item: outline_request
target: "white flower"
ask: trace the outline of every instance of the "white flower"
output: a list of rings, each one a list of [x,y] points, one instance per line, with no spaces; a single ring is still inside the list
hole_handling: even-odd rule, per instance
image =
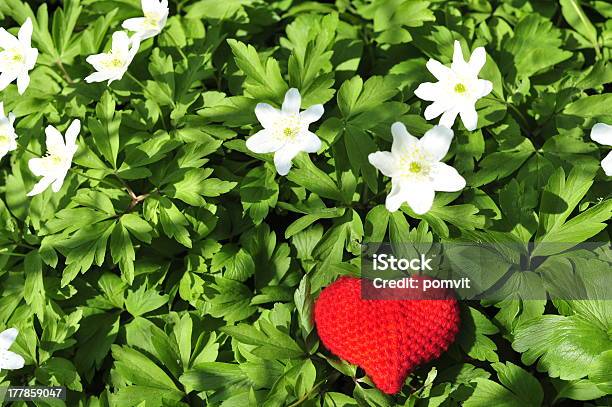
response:
[[[37,195],[45,191],[51,185],[53,192],[58,192],[61,188],[68,171],[70,169],[73,157],[77,150],[76,140],[80,130],[80,121],[76,118],[67,130],[65,140],[61,133],[54,127],[50,125],[45,129],[46,136],[47,156],[40,158],[32,158],[29,162],[29,167],[34,175],[43,177],[34,187],[28,196],[32,196]]]
[[[438,124],[451,128],[455,121],[457,115],[459,114],[466,129],[471,131],[476,129],[478,118],[475,106],[477,100],[489,94],[492,90],[492,82],[478,78],[478,74],[486,62],[486,53],[483,47],[475,49],[468,62],[464,61],[460,42],[455,40],[453,60],[450,69],[434,59],[429,60],[426,65],[429,71],[439,80],[435,83],[422,83],[415,91],[415,95],[424,100],[434,102],[425,109],[425,119],[430,120],[442,115]]]
[[[30,82],[29,71],[33,69],[38,57],[38,50],[31,47],[31,40],[33,29],[32,20],[28,17],[20,29],[17,38],[7,32],[4,28],[0,28],[0,46],[3,50],[0,53],[0,91],[5,89],[11,83],[16,79],[19,94],[23,94],[27,88]]]
[[[94,67],[98,71],[85,78],[85,81],[89,83],[94,82],[102,82],[108,80],[108,85],[116,80],[121,80],[129,67],[140,46],[140,40],[136,37],[128,38],[128,36],[124,31],[113,32],[111,49],[110,52],[87,56],[86,61]]]
[[[141,0],[141,6],[143,11],[144,17],[134,18],[129,19],[123,22],[122,27],[133,32],[142,40],[153,37],[159,34],[166,24],[169,12],[167,0]]]
[[[310,124],[320,119],[324,112],[324,108],[321,104],[312,106],[300,113],[301,101],[301,95],[296,88],[287,90],[281,111],[265,103],[259,103],[255,109],[255,113],[263,129],[249,138],[246,142],[247,148],[256,153],[274,153],[274,161],[277,171],[281,175],[287,175],[292,165],[292,160],[299,152],[316,153],[321,147],[321,140],[313,133],[308,130]]]
[[[592,140],[598,143],[603,145],[612,146],[612,125],[601,123],[597,123],[592,128],[590,136]],[[604,171],[607,176],[612,176],[612,151],[607,154],[607,156],[602,160],[601,165]]]
[[[0,369],[11,370],[19,369],[23,368],[25,362],[24,358],[20,355],[13,352],[9,351],[9,349],[16,339],[18,335],[18,330],[14,328],[10,328],[0,333]]]
[[[391,152],[376,152],[369,155],[369,162],[384,174],[392,179],[392,189],[386,200],[386,207],[389,211],[393,212],[399,209],[403,202],[407,202],[416,214],[424,214],[430,210],[434,199],[435,191],[455,192],[465,188],[466,180],[452,167],[440,161],[448,151],[454,132],[445,126],[435,126],[419,139],[409,134],[405,126],[399,122],[392,124],[391,130],[393,137]]]
[[[17,147],[17,141],[16,143],[17,136],[13,126],[15,119],[14,113],[9,113],[8,117],[5,115],[3,102],[0,102],[0,160],[10,151],[14,151]]]

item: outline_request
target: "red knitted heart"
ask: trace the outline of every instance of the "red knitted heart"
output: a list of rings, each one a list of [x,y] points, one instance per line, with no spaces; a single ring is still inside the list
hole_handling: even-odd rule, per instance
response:
[[[364,369],[377,387],[385,393],[392,394],[400,391],[408,374],[417,366],[437,358],[452,343],[459,328],[459,310],[457,302],[450,291],[445,289],[431,290],[424,294],[421,289],[385,289],[392,298],[417,298],[396,300],[362,299],[362,280],[367,289],[373,289],[371,281],[346,277],[342,277],[322,291],[315,304],[314,316],[319,336],[326,348],[339,357]],[[429,277],[412,277],[421,281]]]

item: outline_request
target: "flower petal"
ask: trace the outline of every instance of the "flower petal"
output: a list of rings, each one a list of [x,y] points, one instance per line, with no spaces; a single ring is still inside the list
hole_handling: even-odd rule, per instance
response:
[[[18,76],[10,72],[4,72],[0,74],[0,91],[3,90],[11,84],[17,77]]]
[[[38,53],[39,55],[38,49],[34,48],[25,51],[26,59],[26,60],[25,64],[28,70],[32,70],[34,67],[38,58]]]
[[[111,79],[108,74],[107,72],[96,72],[86,77],[85,80],[87,83],[98,82],[102,82]]]
[[[396,167],[395,158],[391,152],[383,151],[377,151],[379,152],[372,153],[368,155],[368,161],[383,174],[388,177],[392,177],[395,171]]]
[[[0,48],[7,49],[15,48],[20,47],[19,40],[3,28],[0,28]]]
[[[65,137],[65,141],[66,146],[70,149],[76,147],[76,140],[80,132],[81,128],[81,124],[79,119],[75,119],[66,131]]]
[[[605,145],[612,146],[612,126],[604,123],[596,123],[592,128],[590,135],[591,139],[596,142],[600,144]]]
[[[449,107],[447,103],[440,101],[436,101],[430,105],[425,109],[424,116],[426,120],[431,120],[439,116],[449,109]]]
[[[274,137],[272,131],[270,130],[263,129],[251,136],[246,140],[246,147],[250,150],[256,153],[261,154],[269,153],[274,152],[283,147],[283,143],[279,142],[278,138]]]
[[[41,158],[35,157],[37,158],[33,158],[28,161],[28,166],[31,172],[36,176],[44,176],[46,172],[47,167],[45,163],[46,159],[45,158]]]
[[[274,126],[281,116],[281,112],[277,109],[266,103],[258,103],[255,108],[255,113],[258,120],[264,128],[270,128]]]
[[[34,188],[26,195],[31,197],[39,194],[43,192],[50,186],[53,181],[53,178],[47,177],[43,177],[34,187]]]
[[[406,197],[406,201],[411,208],[418,216],[426,213],[431,209],[435,195],[435,191],[430,183],[420,182],[415,182],[410,184],[409,188],[409,192]]]
[[[456,118],[459,113],[457,109],[455,108],[451,108],[443,113],[442,117],[440,119],[439,124],[440,126],[444,126],[450,128],[452,128]]]
[[[97,71],[101,71],[104,70],[104,64],[109,58],[109,54],[103,53],[99,54],[91,55],[86,58],[86,62],[87,62],[94,67]]]
[[[123,73],[127,70],[129,66],[138,52],[141,44],[142,38],[137,35],[133,35],[129,40],[129,51],[128,56],[125,62],[125,69]]]
[[[612,152],[609,152],[606,157],[602,160],[601,165],[604,171],[607,176],[612,176]]]
[[[51,154],[55,154],[61,156],[66,148],[62,134],[54,127],[52,125],[48,125],[45,129],[46,139],[46,143],[47,151]]]
[[[130,46],[130,41],[128,35],[123,31],[118,31],[113,33],[112,38],[112,45],[111,45],[113,53],[118,53],[123,56],[127,56],[129,54]]]
[[[478,115],[474,106],[465,106],[465,108],[460,111],[460,117],[464,125],[467,130],[472,131],[476,129],[478,120]]]
[[[297,140],[298,140],[295,144],[295,148],[299,150],[299,151],[303,151],[309,153],[315,153],[319,151],[322,144],[320,138],[315,134],[309,131],[302,131],[298,136]]]
[[[18,92],[21,96],[24,93],[29,85],[30,81],[30,77],[27,71],[19,74],[17,78],[17,84]]]
[[[412,150],[413,146],[418,142],[418,139],[410,134],[407,130],[404,124],[400,122],[394,122],[391,127],[391,132],[393,137],[393,141],[391,150],[392,154],[402,154],[408,151]]]
[[[292,160],[300,151],[296,149],[291,147],[285,147],[275,152],[274,159],[275,166],[277,171],[279,175],[283,176],[287,175],[290,170],[292,166]]]
[[[63,173],[62,175],[57,177],[53,182],[51,186],[52,190],[52,191],[56,193],[60,191],[63,185],[67,173]]]
[[[414,92],[416,96],[423,100],[430,101],[435,101],[440,99],[444,96],[441,91],[439,83],[426,82],[420,84]]]
[[[456,40],[455,39],[454,44],[453,60],[451,66],[452,71],[461,74],[468,74],[468,65],[464,59],[461,45],[460,41]]]
[[[146,30],[145,23],[146,19],[143,17],[139,17],[135,18],[131,18],[126,20],[122,23],[122,28],[126,29],[133,32],[140,32]]]
[[[303,122],[309,124],[313,123],[317,121],[321,118],[324,113],[324,108],[322,104],[317,104],[319,105],[314,105],[310,107],[304,111],[300,113],[300,117]]]
[[[488,95],[492,91],[493,87],[493,86],[492,82],[483,79],[479,79],[476,85],[478,90],[477,90],[476,94],[478,98],[481,98]]]
[[[392,180],[392,187],[390,193],[386,196],[385,206],[389,212],[393,212],[397,211],[406,200],[409,191],[405,183],[400,181],[400,180],[396,178]]]
[[[8,350],[17,338],[19,331],[15,328],[9,328],[0,333],[0,350]]]
[[[162,11],[168,7],[168,3],[167,0],[160,1],[156,0],[141,0],[141,6],[144,13],[153,13]]]
[[[301,96],[299,92],[296,88],[291,88],[286,92],[283,104],[282,105],[282,111],[285,113],[298,115],[301,105]]]
[[[468,67],[469,71],[472,76],[478,76],[480,71],[486,63],[486,51],[484,47],[477,47],[473,52],[468,63]]]
[[[451,69],[445,66],[438,61],[434,60],[435,59],[430,59],[426,65],[427,69],[440,81],[446,81],[450,80],[455,76]]]
[[[433,128],[426,132],[424,136],[418,141],[420,147],[428,153],[433,161],[440,161],[448,153],[453,136],[453,132],[451,129],[444,126],[434,126]]]
[[[454,192],[462,190],[466,185],[465,179],[460,175],[456,169],[444,163],[440,162],[433,165],[431,170],[432,186],[435,191]]]
[[[28,49],[31,45],[31,41],[33,29],[33,26],[32,21],[30,17],[28,17],[23,24],[20,29],[18,33],[18,38],[23,47],[23,45],[27,45]]]
[[[2,353],[2,358],[0,364],[0,369],[14,370],[23,368],[25,364],[25,360],[22,356],[10,351],[6,351]]]

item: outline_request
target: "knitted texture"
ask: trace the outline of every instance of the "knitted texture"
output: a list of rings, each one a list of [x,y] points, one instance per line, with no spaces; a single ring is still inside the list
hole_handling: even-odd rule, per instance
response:
[[[315,304],[314,317],[319,337],[326,348],[339,357],[362,368],[380,390],[388,394],[393,394],[400,391],[408,374],[416,367],[436,358],[449,347],[458,331],[460,321],[458,304],[450,291],[443,289],[434,290],[435,299],[369,300],[362,299],[361,280],[356,278],[342,277],[322,291]],[[411,290],[409,298],[431,298],[432,292],[424,294],[419,290],[407,288],[401,290]],[[367,280],[362,280],[366,284],[372,284]],[[429,277],[415,277],[422,280]]]

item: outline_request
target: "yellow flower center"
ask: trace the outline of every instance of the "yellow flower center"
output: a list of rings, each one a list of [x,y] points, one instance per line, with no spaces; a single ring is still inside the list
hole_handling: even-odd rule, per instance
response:
[[[145,15],[145,19],[144,24],[147,28],[156,29],[158,28],[158,24],[161,16],[159,14],[155,13],[146,13]]]
[[[16,48],[7,49],[2,52],[0,57],[8,69],[8,70],[15,69],[21,69],[21,68],[25,62],[25,57],[22,51]]]
[[[51,161],[52,166],[59,166],[63,161],[62,157],[61,157],[57,155],[50,155],[49,157],[50,163]]]
[[[290,127],[287,127],[283,129],[283,133],[285,137],[292,139],[294,139],[297,135],[299,133],[298,129]]]
[[[0,134],[0,145],[4,145],[9,143],[10,139],[9,138],[6,134]]]
[[[431,169],[429,157],[426,152],[415,146],[414,150],[404,153],[399,159],[399,164],[402,169],[401,174],[404,177],[412,179],[420,179],[428,177]]]
[[[465,93],[467,90],[466,86],[462,83],[457,83],[454,88],[454,91],[457,93]]]
[[[122,67],[123,63],[119,58],[115,57],[110,61],[110,65],[115,68],[119,68]]]
[[[409,164],[409,171],[416,174],[421,172],[423,169],[422,165],[419,163],[415,161],[414,161]]]

